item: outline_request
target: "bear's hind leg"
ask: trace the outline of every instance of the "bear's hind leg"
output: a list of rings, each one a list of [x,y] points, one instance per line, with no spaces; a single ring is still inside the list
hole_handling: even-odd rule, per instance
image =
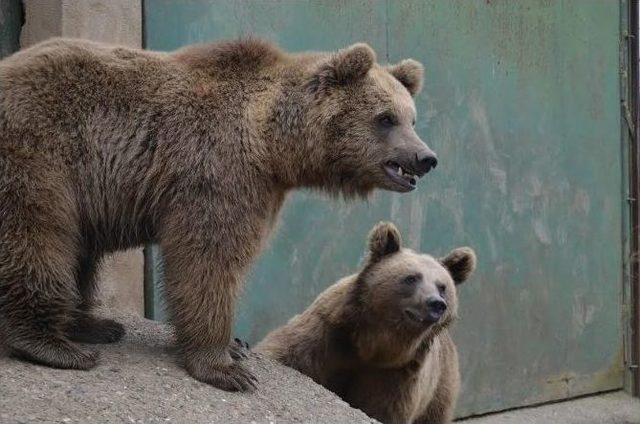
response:
[[[7,343],[9,347],[9,351],[12,355],[35,363],[49,366],[54,368],[86,370],[93,368],[96,364],[99,356],[98,352],[91,350],[81,349],[74,345],[65,338],[50,334],[45,335],[36,339],[32,337],[15,337],[19,332],[14,331],[9,333],[12,338],[8,338]]]
[[[42,251],[37,254],[34,250],[27,255],[20,255],[20,249],[16,242],[12,245],[5,240],[0,240],[0,320],[5,322],[4,336],[9,352],[15,356],[34,362],[58,368],[83,369],[90,369],[96,364],[98,356],[97,352],[81,349],[66,338],[65,331],[70,319],[77,293],[73,283],[73,273],[65,271],[66,255],[55,254],[51,257],[44,256]],[[41,246],[42,245],[29,239],[23,245]]]
[[[125,333],[124,327],[119,323],[110,319],[94,316],[91,312],[95,304],[95,297],[97,285],[97,277],[100,261],[97,255],[86,255],[80,259],[77,267],[76,280],[80,296],[80,303],[72,315],[72,319],[66,331],[67,335],[71,340],[83,343],[100,344],[113,343],[121,340]]]
[[[75,211],[75,204],[62,175],[58,175],[48,161],[40,161],[28,152],[11,151],[7,154],[0,154],[0,324],[4,343],[11,354],[30,361],[59,368],[88,369],[96,364],[98,353],[88,350],[84,350],[67,339],[64,331],[69,321],[71,313],[78,299],[78,292],[75,283],[74,272],[78,250],[77,215]]]

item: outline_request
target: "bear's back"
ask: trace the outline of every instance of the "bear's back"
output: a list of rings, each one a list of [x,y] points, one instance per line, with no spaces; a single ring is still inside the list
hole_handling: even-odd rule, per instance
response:
[[[180,73],[175,64],[167,60],[167,54],[143,51],[82,40],[55,38],[16,53],[0,62],[0,106],[2,110],[0,119],[5,119],[16,127],[28,127],[36,132],[40,129],[48,133],[51,129],[75,128],[83,117],[109,109],[127,111],[151,99],[159,88],[168,81],[179,79]]]
[[[169,57],[168,53],[154,52],[80,39],[64,38],[52,38],[20,51],[0,61],[0,72],[8,76],[16,76],[21,75],[25,78],[29,73],[38,72],[46,72],[48,79],[55,79],[70,75],[66,73],[76,70],[79,66],[79,71],[83,71],[86,76],[96,76],[96,70],[109,68],[122,70],[133,65],[138,67],[144,63],[159,62]]]

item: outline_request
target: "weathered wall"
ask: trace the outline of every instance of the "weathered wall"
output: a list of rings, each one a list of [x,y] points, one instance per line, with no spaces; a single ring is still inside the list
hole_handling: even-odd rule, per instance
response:
[[[76,37],[137,47],[141,47],[142,35],[141,2],[137,0],[84,0],[80,1],[68,0],[24,0],[26,20],[21,37],[21,42],[23,47],[54,36]]]
[[[20,38],[21,46],[26,47],[54,36],[74,37],[138,47],[142,46],[142,32],[141,3],[137,0],[24,0],[25,22]],[[103,304],[108,308],[114,308],[142,315],[144,311],[143,290],[143,251],[139,249],[115,254],[105,259],[100,278],[101,282]]]

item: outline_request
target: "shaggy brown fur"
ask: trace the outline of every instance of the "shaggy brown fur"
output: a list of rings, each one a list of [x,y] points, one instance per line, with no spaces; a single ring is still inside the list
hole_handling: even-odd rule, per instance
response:
[[[338,52],[292,55],[259,40],[234,41],[188,47],[173,53],[148,52],[78,40],[53,39],[0,61],[0,321],[5,331],[5,343],[14,355],[54,367],[88,369],[96,365],[97,353],[71,342],[113,342],[124,335],[119,323],[92,316],[96,272],[103,254],[157,241],[163,250],[167,300],[188,371],[197,379],[234,391],[254,388],[254,378],[237,360],[236,344],[229,348],[234,306],[242,278],[272,228],[288,191],[297,187],[310,187],[348,196],[365,195],[376,187],[406,192],[412,188],[410,178],[392,174],[400,168],[420,176],[435,165],[435,158],[410,127],[416,113],[411,95],[419,90],[423,69],[417,62],[406,61],[388,70],[376,64],[374,52],[362,43]],[[393,126],[380,118],[380,113],[392,114]],[[432,156],[427,166],[415,157]]]
[[[401,247],[400,233],[391,223],[379,223],[369,236],[369,255],[366,265],[360,273],[342,279],[322,293],[307,310],[293,318],[284,326],[272,332],[257,346],[256,350],[302,372],[341,396],[346,401],[384,423],[424,423],[435,424],[451,422],[459,386],[457,351],[446,329],[457,316],[456,285],[465,281],[475,268],[475,254],[469,247],[457,248],[441,260]]]

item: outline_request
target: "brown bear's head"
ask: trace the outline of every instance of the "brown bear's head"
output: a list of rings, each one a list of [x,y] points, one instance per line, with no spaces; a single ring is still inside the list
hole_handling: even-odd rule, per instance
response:
[[[476,259],[474,251],[468,247],[457,248],[444,257],[439,259],[402,247],[400,233],[392,223],[381,222],[373,228],[369,236],[367,264],[358,278],[359,290],[359,301],[369,320],[378,323],[385,328],[411,335],[436,332],[445,327],[457,316],[457,299],[456,286],[466,281],[475,269]]]
[[[313,158],[321,169],[322,179],[315,184],[327,189],[348,194],[366,194],[376,187],[399,192],[406,192],[415,189],[418,179],[437,165],[436,154],[419,138],[415,131],[416,110],[413,98],[421,89],[423,76],[423,66],[415,60],[407,59],[390,66],[381,66],[376,63],[375,53],[367,44],[358,43],[323,58],[312,67],[306,88],[313,101],[307,115],[307,127],[317,128],[313,141]]]

